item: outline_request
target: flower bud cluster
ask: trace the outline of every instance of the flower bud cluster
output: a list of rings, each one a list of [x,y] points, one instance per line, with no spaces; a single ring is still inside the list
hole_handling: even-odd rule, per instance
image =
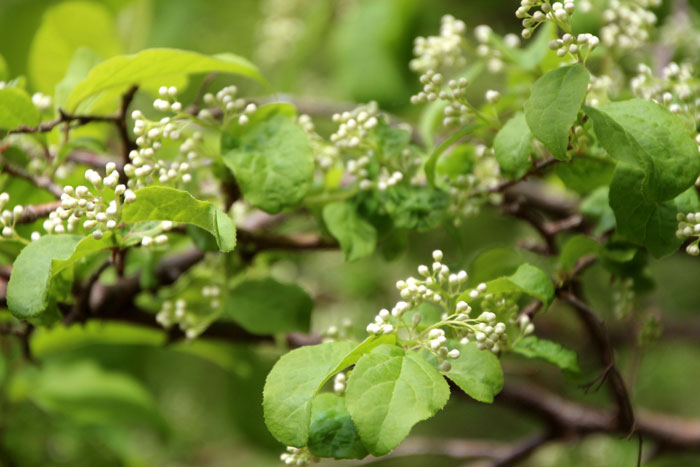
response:
[[[166,87],[168,86],[161,86],[158,91],[159,97],[154,101],[153,106],[155,109],[163,112],[171,111],[177,113],[183,111],[183,104],[177,100],[178,89],[174,86]]]
[[[125,165],[124,172],[129,178],[128,187],[133,188],[139,188],[150,185],[156,181],[163,184],[189,183],[192,178],[190,171],[198,159],[198,155],[195,149],[195,145],[203,140],[200,132],[194,132],[191,137],[186,138],[180,147],[180,155],[178,159],[170,162],[160,159],[156,155],[161,148],[163,139],[168,139],[176,141],[181,139],[184,122],[170,117],[165,117],[158,121],[151,121],[145,118],[140,111],[136,110],[131,114],[134,121],[134,133],[137,137],[136,142],[137,148],[129,153],[130,163]]]
[[[661,78],[655,77],[649,67],[643,63],[638,66],[638,74],[630,82],[630,86],[633,92],[637,97],[655,102],[666,107],[670,111],[676,114],[687,114],[694,120],[700,119],[700,80],[694,77],[694,69],[692,64],[671,62],[663,70]]]
[[[637,49],[645,44],[650,38],[650,30],[655,24],[657,19],[654,13],[649,9],[660,6],[662,0],[611,0],[608,7],[603,13],[603,18],[606,23],[601,29],[601,36],[604,44],[608,47],[622,52]]]
[[[498,184],[500,176],[500,168],[493,154],[493,150],[483,145],[478,145],[475,152],[476,158],[471,173],[459,175],[445,180],[449,186],[450,202],[446,211],[453,217],[453,222],[456,227],[462,226],[462,221],[478,214],[483,205],[491,202],[496,204],[500,202],[501,195],[497,193],[490,193],[489,189]]]
[[[586,97],[586,105],[593,107],[598,107],[608,102],[609,100],[609,94],[614,85],[612,78],[607,75],[596,76],[591,74]]]
[[[333,389],[336,394],[341,395],[345,392],[347,379],[346,374],[340,371],[334,378]]]
[[[576,56],[580,54],[587,58],[589,53],[599,45],[600,41],[598,37],[588,33],[582,33],[575,36],[569,33],[565,33],[561,38],[552,40],[548,43],[551,50],[556,50],[557,57],[564,57],[568,54]]]
[[[64,192],[61,196],[61,206],[51,213],[48,218],[43,224],[43,228],[49,233],[58,233],[73,232],[83,219],[82,226],[86,231],[91,231],[94,239],[101,239],[105,231],[114,231],[120,224],[122,205],[136,201],[136,194],[124,185],[119,183],[119,174],[116,170],[116,164],[108,163],[106,167],[106,175],[103,179],[95,170],[89,169],[85,172],[85,177],[92,189],[85,185],[64,187]]]
[[[16,223],[19,218],[24,212],[23,206],[19,205],[14,206],[13,210],[4,209],[10,199],[9,193],[4,192],[0,194],[0,210],[2,211],[0,214],[0,227],[3,238],[12,239],[18,238],[18,234],[15,230]],[[37,231],[32,234],[32,240],[36,240]]]
[[[441,371],[448,372],[451,368],[451,364],[448,359],[458,359],[460,356],[460,352],[457,348],[451,350],[445,345],[447,341],[446,335],[444,330],[440,328],[432,328],[428,334],[425,347],[438,358],[439,364]]]
[[[341,164],[340,151],[335,145],[330,144],[317,133],[311,117],[305,114],[301,114],[297,119],[297,121],[306,134],[314,154],[315,161],[315,165],[322,173],[326,173],[332,168]]]
[[[700,212],[684,214],[680,213],[677,214],[678,228],[675,235],[680,239],[686,240],[687,239],[695,239],[686,247],[686,251],[689,255],[696,256],[700,255]]]
[[[435,73],[442,68],[457,67],[466,65],[466,61],[463,54],[463,49],[465,42],[465,38],[466,26],[464,22],[456,19],[450,15],[446,15],[441,18],[440,36],[417,37],[414,42],[413,52],[416,58],[412,59],[409,65],[413,71],[424,73],[431,71]]]
[[[141,246],[145,247],[149,247],[155,245],[164,245],[168,243],[168,236],[162,232],[166,232],[171,230],[173,226],[173,221],[162,221],[158,227],[148,232],[141,237]]]
[[[245,99],[236,97],[238,90],[234,84],[223,88],[215,94],[211,93],[206,93],[203,98],[205,103],[211,107],[217,108],[222,112],[224,123],[235,119],[241,125],[245,125],[249,122],[249,118],[258,109],[255,103],[247,103]],[[212,118],[211,110],[207,109],[202,109],[197,116],[202,119],[208,119]]]
[[[532,36],[537,27],[546,22],[551,22],[567,31],[571,31],[571,16],[575,10],[575,5],[573,0],[565,0],[565,2],[556,2],[552,3],[548,0],[521,0],[521,5],[516,11],[516,17],[522,19],[522,23],[523,29],[521,34],[523,38],[528,39]],[[538,9],[533,12],[530,11],[534,8]]]
[[[487,25],[479,25],[474,30],[474,35],[478,44],[476,48],[476,55],[487,60],[487,68],[490,73],[497,73],[503,70],[504,64],[501,50],[495,47],[492,42],[493,32],[491,28]],[[520,45],[520,39],[516,34],[508,33],[503,39],[504,44],[508,47],[517,49]]]
[[[52,105],[52,100],[51,96],[44,95],[43,93],[37,92],[32,95],[32,101],[35,106],[41,111],[50,109]]]
[[[206,330],[210,323],[218,317],[220,310],[220,288],[217,286],[204,286],[201,291],[202,297],[208,299],[212,311],[203,316],[200,312],[203,306],[197,306],[198,313],[187,311],[187,301],[181,298],[174,301],[167,300],[162,303],[161,309],[156,315],[156,321],[165,328],[168,329],[176,325],[183,331],[188,339],[193,339],[197,337]]]
[[[281,454],[280,458],[286,465],[295,466],[306,466],[312,463],[318,462],[318,460],[306,447],[302,448],[287,446],[287,452]]]
[[[367,104],[359,106],[352,110],[334,114],[331,119],[339,125],[337,131],[332,134],[330,138],[331,142],[340,149],[350,148],[350,149],[371,147],[373,145],[366,139],[377,126],[381,117],[378,104],[373,100]]]
[[[322,338],[323,342],[331,342],[336,341],[342,339],[350,338],[352,332],[352,328],[353,322],[348,318],[342,319],[341,326],[332,325],[327,328],[322,334]]]
[[[520,337],[524,337],[533,333],[535,328],[533,322],[532,324],[530,317],[526,314],[524,314],[517,319],[518,327],[520,331]]]
[[[255,50],[256,63],[270,67],[283,63],[289,56],[295,45],[304,35],[305,25],[300,15],[311,2],[307,0],[263,0],[260,4],[261,22],[258,28],[257,46]]]
[[[613,310],[617,318],[621,319],[627,316],[634,308],[636,294],[634,290],[634,280],[631,278],[626,278],[616,282],[616,290],[612,293],[613,305]]]

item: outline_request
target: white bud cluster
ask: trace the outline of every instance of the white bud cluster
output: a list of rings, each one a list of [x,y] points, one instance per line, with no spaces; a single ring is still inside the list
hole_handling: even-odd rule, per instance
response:
[[[687,253],[692,256],[696,256],[700,255],[700,212],[693,213],[683,214],[681,213],[677,214],[678,228],[675,235],[680,239],[694,239],[691,243],[687,245],[686,250]]]
[[[155,109],[163,112],[171,111],[177,113],[182,112],[183,108],[182,103],[177,100],[178,89],[174,86],[166,87],[168,86],[161,86],[158,91],[159,97],[154,101],[153,106]]]
[[[339,125],[338,130],[331,135],[330,141],[340,149],[348,148],[352,149],[357,148],[364,148],[368,145],[364,141],[377,126],[381,117],[379,111],[379,107],[376,102],[372,101],[367,104],[359,106],[351,111],[346,111],[341,113],[337,113],[332,116],[332,120]]]
[[[202,321],[196,314],[187,312],[187,302],[183,299],[177,299],[174,303],[169,300],[163,302],[160,310],[156,315],[156,321],[167,330],[177,324],[184,333],[187,339],[195,339],[206,327],[206,325],[202,326]]]
[[[238,90],[234,84],[223,88],[215,94],[210,93],[206,93],[203,98],[205,103],[210,106],[220,109],[223,115],[224,123],[236,119],[239,125],[246,125],[249,121],[250,116],[258,109],[255,103],[247,103],[245,99],[236,97]],[[204,109],[199,112],[199,118],[204,119],[212,118],[212,112],[208,109]]]
[[[44,95],[43,93],[37,92],[32,95],[32,101],[35,106],[41,111],[50,109],[52,105],[52,100],[51,96]]]
[[[395,186],[402,181],[404,177],[403,172],[399,171],[395,171],[390,174],[387,169],[383,167],[379,175],[377,183],[377,188],[381,191],[385,191],[389,188]]]
[[[192,178],[190,171],[197,160],[196,144],[201,142],[203,138],[201,133],[196,131],[181,144],[180,149],[181,157],[174,161],[169,162],[158,158],[155,153],[161,148],[163,139],[169,139],[175,141],[182,139],[182,132],[185,122],[167,116],[156,122],[146,119],[140,111],[136,110],[131,114],[134,121],[134,133],[137,137],[136,142],[138,149],[132,150],[129,154],[130,163],[125,165],[124,171],[129,179],[128,186],[132,188],[144,187],[157,181],[163,184],[189,183]]]
[[[591,74],[586,97],[586,105],[593,107],[598,107],[608,102],[609,100],[609,94],[614,85],[612,78],[607,75],[596,76]]]
[[[346,374],[341,372],[337,374],[334,378],[333,389],[336,394],[341,395],[345,392],[346,386]]]
[[[308,137],[314,155],[316,166],[324,173],[341,163],[339,148],[332,144],[328,144],[317,132],[310,116],[302,113],[297,119],[297,121]]]
[[[3,208],[8,204],[10,198],[9,194],[5,192],[0,194],[0,210],[3,210],[0,214],[0,226],[3,239],[4,238],[16,238],[18,235],[15,230],[16,223],[19,218],[24,212],[23,206],[17,205],[11,210]],[[34,240],[34,234],[32,234],[32,240]]]
[[[428,350],[436,356],[440,362],[440,367],[441,371],[448,372],[451,368],[451,363],[446,359],[458,359],[460,356],[460,351],[457,349],[450,350],[446,345],[447,340],[444,329],[436,328],[431,329],[427,337],[426,345]]]
[[[516,11],[516,17],[523,20],[522,23],[523,29],[521,34],[523,38],[528,39],[532,36],[536,28],[545,22],[551,22],[559,26],[565,25],[569,30],[571,23],[571,16],[575,10],[575,5],[573,0],[565,0],[565,2],[558,2],[552,3],[548,0],[521,0],[521,5]],[[529,11],[533,8],[539,8],[532,13]]]
[[[211,299],[210,304],[211,308],[215,310],[219,308],[221,303],[219,299],[220,295],[220,288],[215,285],[211,286],[206,286],[202,288],[202,295],[203,297]]]
[[[630,80],[630,86],[635,96],[664,106],[670,111],[676,114],[686,114],[693,119],[700,119],[700,81],[694,77],[694,69],[692,64],[671,62],[663,69],[661,78],[654,76],[651,69],[645,64],[638,65],[638,74]]]
[[[524,314],[517,319],[518,326],[520,330],[521,336],[525,336],[529,335],[533,333],[535,328],[533,322],[532,324],[530,317],[526,314]]]
[[[280,458],[286,465],[295,466],[307,466],[313,462],[317,462],[319,460],[313,456],[307,448],[299,448],[288,446],[285,453],[281,454]]]
[[[603,13],[603,18],[606,23],[600,30],[603,43],[608,47],[620,51],[624,51],[637,49],[647,43],[650,37],[650,31],[657,21],[656,15],[649,9],[660,6],[662,0],[611,0],[607,8]]]
[[[617,318],[621,319],[627,316],[633,309],[635,300],[634,281],[632,278],[626,278],[616,282],[617,290],[615,290],[612,295],[613,303],[613,310]]]
[[[501,50],[493,46],[492,42],[493,32],[491,28],[487,25],[479,25],[474,30],[474,35],[478,44],[476,48],[476,55],[487,60],[487,70],[492,73],[497,73],[503,70],[504,64]],[[520,39],[516,34],[508,33],[503,39],[504,44],[508,47],[517,49],[520,45]]]
[[[43,228],[49,233],[58,233],[73,232],[83,218],[82,227],[87,231],[91,231],[94,239],[100,239],[106,231],[113,231],[119,226],[123,204],[135,201],[136,197],[135,193],[124,185],[119,183],[119,174],[116,170],[116,164],[109,162],[106,167],[106,175],[103,179],[95,170],[89,169],[85,172],[85,178],[93,188],[83,185],[75,187],[64,186],[64,192],[61,196],[61,206],[51,213],[48,218],[43,224]],[[108,191],[113,191],[113,199],[107,203],[105,199]]]
[[[569,33],[565,33],[561,38],[552,40],[548,43],[551,50],[556,50],[557,57],[565,57],[567,54],[576,55],[582,54],[586,56],[599,45],[600,41],[598,37],[588,33],[582,33],[575,36]]]
[[[273,67],[284,62],[297,43],[303,36],[305,29],[305,24],[300,15],[305,7],[311,3],[307,0],[264,0],[260,2],[261,22],[257,29],[257,36],[255,54],[255,62],[267,67]]]
[[[419,37],[415,38],[413,51],[415,58],[411,60],[409,65],[412,70],[418,72],[425,73],[429,71],[436,72],[440,69],[444,68],[464,66],[466,63],[463,52],[465,41],[466,26],[464,22],[456,19],[450,15],[446,15],[441,18],[440,36]]]
[[[490,193],[489,189],[499,183],[500,175],[500,168],[493,154],[493,150],[481,144],[476,146],[476,158],[471,173],[459,175],[445,180],[449,186],[450,202],[446,211],[452,216],[454,225],[458,227],[462,225],[463,221],[476,215],[480,212],[482,206],[490,202],[496,204],[500,203],[501,195],[497,193]]]

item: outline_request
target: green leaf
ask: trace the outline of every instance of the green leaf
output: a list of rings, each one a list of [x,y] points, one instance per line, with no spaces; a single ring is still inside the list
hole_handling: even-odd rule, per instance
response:
[[[92,361],[80,360],[76,362],[54,363],[50,362],[42,367],[41,371],[23,374],[14,381],[10,391],[16,399],[29,399],[49,413],[62,415],[82,424],[93,426],[111,426],[118,424],[132,426],[150,424],[164,429],[164,421],[153,397],[142,384],[129,375],[102,369]]]
[[[222,158],[227,167],[234,173],[246,201],[268,213],[276,213],[286,208],[298,205],[302,200],[311,186],[314,169],[314,157],[306,135],[300,127],[287,116],[280,114],[276,114],[265,120],[259,121],[253,120],[243,127],[235,123],[222,134]]]
[[[653,203],[670,200],[693,185],[700,172],[700,161],[696,144],[686,130],[681,120],[663,107],[652,102],[638,99],[633,99],[625,101],[610,103],[598,109],[586,107],[585,111],[592,118],[596,136],[611,157],[642,172],[643,177],[635,193],[630,192],[630,196],[643,197],[639,202]]]
[[[27,93],[23,90],[18,88],[7,87],[0,90],[0,129],[11,130],[23,125],[32,126],[38,125],[40,121],[40,115],[38,110]]]
[[[581,212],[583,215],[596,221],[597,224],[593,233],[596,235],[600,235],[610,230],[614,229],[616,224],[615,215],[609,204],[609,186],[602,186],[593,191],[592,193],[582,200],[580,207]]]
[[[428,186],[413,186],[399,185],[378,194],[383,208],[393,221],[395,226],[402,229],[425,231],[435,228],[444,218],[444,212],[449,202],[449,195],[441,190],[437,190]]]
[[[555,342],[538,338],[534,336],[528,336],[518,340],[513,348],[513,352],[517,353],[529,358],[538,358],[553,364],[566,371],[574,373],[580,373],[577,353]]]
[[[221,251],[227,252],[234,250],[236,243],[236,235],[235,226],[231,218],[225,213],[215,207],[212,203],[198,200],[193,197],[186,191],[160,186],[151,186],[136,191],[136,200],[124,206],[122,213],[122,222],[131,223],[147,221],[162,221],[167,220],[195,225],[204,229],[214,236]]]
[[[580,64],[563,67],[549,72],[536,81],[533,86],[530,97],[525,104],[525,116],[529,127],[535,137],[542,142],[554,157],[560,160],[568,160],[567,151],[569,136],[569,130],[575,122],[586,93],[590,77],[586,67]]]
[[[524,293],[533,297],[542,302],[545,308],[552,302],[555,292],[554,287],[550,278],[545,272],[538,268],[526,263],[519,266],[517,270],[512,275],[505,277],[501,277],[486,283],[488,293]],[[469,300],[469,291],[466,291],[459,299]]]
[[[555,173],[564,183],[566,187],[581,194],[587,194],[602,186],[606,186],[610,184],[615,166],[615,162],[608,158],[604,158],[587,155],[576,155],[570,162],[556,164],[555,169]]]
[[[514,179],[521,178],[527,171],[531,165],[530,161],[530,157],[532,142],[532,135],[526,121],[524,114],[519,112],[510,119],[501,129],[497,134],[494,140],[494,155],[499,164],[502,173],[509,178]]]
[[[90,48],[84,47],[80,47],[75,52],[61,81],[56,84],[55,92],[53,102],[55,108],[63,108],[69,95],[74,87],[80,82],[87,77],[90,70],[102,61],[102,57]]]
[[[324,222],[330,233],[339,243],[345,255],[346,261],[350,262],[368,256],[374,251],[377,241],[377,232],[374,226],[359,216],[356,209],[352,204],[345,202],[336,202],[325,205],[322,214]]]
[[[307,293],[301,288],[296,285],[280,283],[273,279],[268,278],[256,280],[247,280],[242,282],[229,292],[225,304],[225,317],[230,317],[248,331],[257,334],[266,335],[293,331],[308,332],[313,302]]]
[[[298,348],[282,356],[272,369],[267,377],[263,393],[263,405],[265,422],[272,435],[281,442],[287,445],[301,447],[307,445],[311,415],[312,400],[330,373],[353,348],[352,343],[340,341]]]
[[[580,234],[582,235],[576,235],[567,240],[567,241],[563,247],[559,256],[559,265],[563,271],[570,271],[576,264],[580,258],[592,254],[598,255],[601,250],[601,245],[590,237]]]
[[[407,353],[398,346],[382,345],[362,357],[357,363],[348,380],[346,392],[346,404],[362,440],[369,451],[376,456],[385,455],[398,445],[408,434],[415,424],[432,416],[445,405],[449,397],[449,388],[444,379],[434,367],[416,354],[411,352]]]
[[[507,247],[491,248],[480,253],[471,263],[468,269],[469,272],[468,283],[471,287],[475,287],[480,283],[495,279],[501,276],[509,275],[513,274],[524,261],[520,253],[516,248]]]
[[[361,459],[369,453],[362,443],[356,428],[345,405],[344,399],[336,394],[324,393],[315,397],[312,404],[312,411],[308,446],[311,452],[318,457],[341,459]]]
[[[238,74],[262,81],[262,77],[255,66],[243,58],[232,54],[227,54],[216,56],[209,56],[183,50],[160,48],[144,50],[134,55],[122,55],[111,58],[94,67],[85,79],[76,86],[68,97],[66,104],[67,110],[72,111],[76,109],[81,102],[103,91],[118,88],[126,88],[131,85],[151,80],[170,78],[178,75],[217,72]]]
[[[460,352],[460,358],[450,361],[451,367],[450,371],[442,373],[460,387],[468,395],[479,402],[491,403],[503,387],[503,374],[499,360],[493,353],[487,350],[479,350],[474,342],[465,345],[454,342],[450,342],[449,348],[457,348]]]
[[[55,275],[79,261],[83,258],[89,255],[112,247],[117,246],[116,239],[113,233],[107,232],[102,238],[98,240],[91,236],[84,237],[75,247],[70,257],[63,259],[54,259],[52,267],[52,275]]]
[[[64,75],[76,51],[82,46],[90,46],[98,56],[105,58],[121,53],[122,48],[117,35],[113,17],[107,8],[102,5],[85,1],[61,2],[46,11],[32,42],[28,59],[29,76],[34,88],[44,93],[53,94],[54,88]]]
[[[674,200],[659,202],[650,202],[641,194],[645,178],[644,173],[628,164],[621,163],[616,170],[610,187],[609,198],[610,206],[614,212],[617,226],[617,232],[625,239],[633,243],[645,246],[655,257],[661,257],[674,252],[680,247],[682,241],[675,236],[678,224],[676,215],[679,210]],[[680,198],[681,205],[684,198]]]
[[[75,248],[82,238],[76,235],[46,235],[26,246],[17,257],[13,265],[12,272],[7,287],[7,303],[9,309],[15,317],[22,319],[35,317],[42,313],[47,307],[49,302],[49,288],[52,275],[52,261],[68,259],[72,255]]]

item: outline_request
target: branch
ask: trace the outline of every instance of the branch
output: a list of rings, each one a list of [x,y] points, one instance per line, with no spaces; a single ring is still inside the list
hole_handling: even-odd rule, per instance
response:
[[[51,202],[27,206],[24,207],[23,214],[17,219],[16,224],[22,224],[31,223],[39,219],[47,216],[61,206],[61,201],[55,201]]]
[[[75,126],[80,126],[94,122],[104,122],[117,123],[119,116],[82,115],[66,113],[63,109],[59,109],[59,116],[53,120],[42,123],[35,127],[27,126],[21,126],[8,132],[10,134],[44,133],[50,131],[57,126],[63,123],[76,124]]]
[[[559,161],[551,156],[543,160],[536,162],[531,170],[524,174],[521,178],[512,180],[505,180],[489,189],[489,193],[498,193],[503,192],[521,182],[534,175],[540,175],[543,170],[559,162]]]
[[[138,85],[133,85],[126,93],[122,95],[121,107],[118,115],[117,116],[116,123],[119,134],[123,144],[123,163],[126,164],[130,162],[129,155],[130,151],[136,149],[135,143],[130,139],[127,125],[128,109],[138,89]]]
[[[285,236],[272,233],[256,233],[238,228],[237,233],[238,241],[250,250],[245,253],[252,254],[257,254],[258,252],[272,250],[307,250],[330,249],[338,248],[338,244],[333,240],[328,239],[313,233],[307,233]]]
[[[38,187],[48,191],[58,198],[63,194],[63,189],[52,181],[50,178],[44,176],[38,177],[31,174],[23,169],[13,166],[4,161],[1,170],[13,176],[24,179]]]

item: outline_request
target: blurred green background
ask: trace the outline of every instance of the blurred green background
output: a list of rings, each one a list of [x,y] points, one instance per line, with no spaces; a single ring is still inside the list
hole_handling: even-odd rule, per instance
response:
[[[278,465],[282,447],[265,431],[260,404],[265,375],[282,350],[270,345],[253,348],[217,340],[164,346],[157,331],[93,324],[89,326],[37,332],[31,345],[41,367],[24,364],[15,341],[6,337],[0,344],[0,465],[39,466],[255,466]],[[28,89],[50,93],[64,73],[75,50],[84,45],[103,55],[134,52],[149,47],[175,47],[208,53],[233,52],[251,59],[262,68],[274,91],[336,102],[376,100],[385,108],[415,123],[418,110],[409,108],[409,96],[418,89],[416,76],[408,70],[414,36],[436,33],[441,15],[450,13],[466,21],[470,31],[484,22],[500,33],[520,32],[513,13],[519,2],[500,0],[449,1],[445,0],[152,0],[76,2],[2,0],[0,4],[0,54],[6,61],[10,77],[28,76]],[[425,262],[433,248],[443,248],[449,266],[467,267],[480,252],[489,248],[514,245],[516,239],[536,239],[534,231],[488,210],[453,233],[431,232],[412,236],[407,254],[392,263],[376,257],[345,265],[341,252],[260,255],[255,266],[282,280],[298,282],[315,297],[314,330],[320,332],[349,318],[358,337],[378,309],[396,301],[395,281],[412,274],[416,265]],[[652,264],[649,273],[658,286],[654,292],[639,297],[639,309],[661,311],[668,330],[662,339],[640,351],[633,345],[624,346],[619,358],[624,372],[635,381],[631,395],[638,406],[690,417],[700,417],[700,341],[686,329],[700,329],[700,296],[696,288],[700,262],[683,254]],[[415,436],[484,439],[509,442],[537,432],[538,422],[500,406],[490,407],[455,397],[437,417],[416,427]],[[570,381],[555,368],[510,357],[504,360],[507,380],[528,376],[572,397],[590,403],[607,404],[605,391],[584,395],[577,385],[597,374],[597,363],[569,310],[559,304],[538,319],[538,333],[580,351],[585,378]],[[545,446],[526,464],[533,466],[615,466],[636,465],[637,442],[602,436]],[[586,293],[598,312],[607,318],[614,335],[624,339],[624,325],[613,317],[609,274],[595,266],[585,276]],[[375,461],[385,466],[461,465],[460,460],[426,457]],[[700,465],[700,456],[663,456],[648,465]],[[59,25],[47,12],[59,5],[68,8]],[[527,259],[553,272],[555,264],[523,252]],[[266,93],[265,89],[249,88],[250,95]]]

